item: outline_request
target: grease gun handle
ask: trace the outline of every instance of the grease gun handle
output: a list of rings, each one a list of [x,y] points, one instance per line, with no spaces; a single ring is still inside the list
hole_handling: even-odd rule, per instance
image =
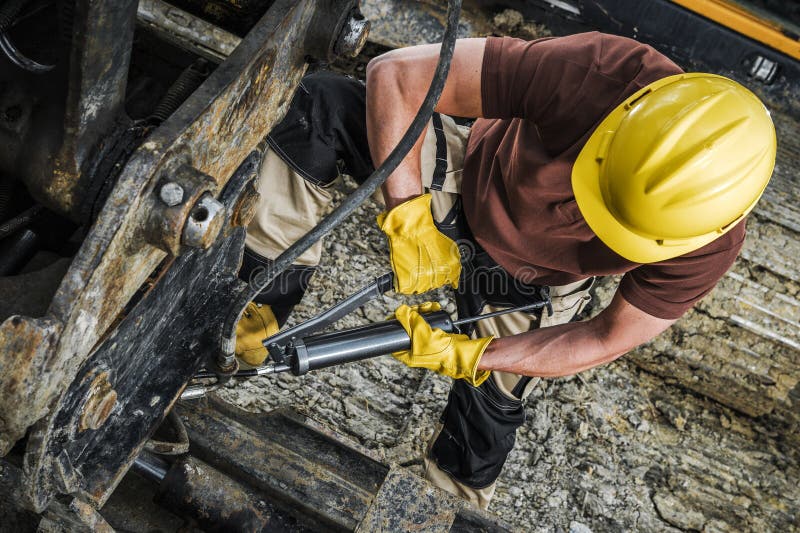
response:
[[[291,372],[296,375],[302,375],[309,371],[366,359],[410,349],[411,341],[405,330],[396,319],[345,330],[322,334],[294,340],[294,357],[290,357]],[[447,332],[453,331],[453,325],[450,316],[443,311],[422,314],[432,328],[439,328]]]

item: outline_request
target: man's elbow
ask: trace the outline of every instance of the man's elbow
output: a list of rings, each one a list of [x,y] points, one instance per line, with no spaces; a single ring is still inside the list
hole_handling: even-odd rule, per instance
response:
[[[366,71],[367,98],[378,96],[382,102],[388,98],[398,104],[418,105],[424,96],[427,85],[423,83],[423,69],[413,54],[409,54],[403,49],[397,49],[386,53],[374,58],[368,63]],[[425,88],[420,91],[422,84]]]
[[[617,358],[648,342],[670,327],[677,319],[662,319],[648,314],[631,305],[618,293],[607,308],[591,320],[595,337],[603,352],[612,360]]]
[[[620,357],[629,351],[634,348],[620,336],[619,331],[606,317],[599,315],[587,322],[592,326],[592,333],[597,345],[597,351],[601,356],[602,360],[602,364],[608,363]]]
[[[394,82],[400,77],[401,63],[401,59],[391,51],[374,58],[369,61],[366,68],[366,78],[367,86],[385,85],[388,82]]]

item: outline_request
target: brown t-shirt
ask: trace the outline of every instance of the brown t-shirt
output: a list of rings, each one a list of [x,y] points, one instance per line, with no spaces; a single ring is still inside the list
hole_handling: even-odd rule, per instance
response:
[[[653,316],[674,320],[710,291],[734,261],[744,241],[744,221],[718,239],[696,251],[669,260],[644,265],[628,261],[606,247],[587,225],[577,206],[571,187],[571,172],[574,161],[589,136],[609,112],[635,91],[661,78],[683,72],[678,66],[650,47],[630,39],[595,32],[527,42],[511,38],[487,38],[482,70],[483,118],[474,123],[469,139],[463,173],[462,194],[465,212],[475,237],[491,257],[516,277],[525,282],[559,286],[595,275],[624,274],[619,289],[626,301]]]

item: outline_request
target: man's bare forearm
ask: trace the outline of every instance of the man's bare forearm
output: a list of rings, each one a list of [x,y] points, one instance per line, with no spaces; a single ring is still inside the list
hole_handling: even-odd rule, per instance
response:
[[[652,316],[633,306],[617,293],[608,307],[592,320],[564,324],[540,329],[517,335],[493,340],[480,360],[478,368],[482,370],[497,370],[538,377],[555,377],[571,375],[612,361],[639,345],[650,340],[674,323],[675,319],[664,319]]]
[[[600,339],[595,323],[590,321],[564,324],[535,330],[525,333],[493,340],[489,345],[479,364],[480,370],[497,370],[530,376],[547,377],[568,376],[611,361],[622,355],[624,351],[618,353],[608,349]]]
[[[376,168],[385,160],[397,144],[412,121],[424,98],[424,92],[404,90],[400,76],[399,68],[387,60],[370,63],[367,79],[367,132],[371,155]],[[383,193],[387,209],[391,209],[409,199],[416,197],[422,193],[420,162],[421,148],[423,136],[422,135],[405,158],[384,184]]]
[[[376,168],[385,160],[398,143],[418,112],[432,80],[439,56],[440,45],[422,45],[392,51],[372,60],[367,67],[367,134],[372,158]],[[451,115],[467,117],[479,117],[481,112],[480,76],[485,40],[472,38],[457,41],[447,80],[436,108],[439,112]],[[422,193],[421,166],[420,159],[424,133],[402,162],[387,180],[383,189],[387,210]]]

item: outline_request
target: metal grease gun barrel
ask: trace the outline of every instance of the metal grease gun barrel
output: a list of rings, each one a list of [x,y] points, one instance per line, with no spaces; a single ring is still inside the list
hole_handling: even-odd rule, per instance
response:
[[[296,375],[302,375],[308,371],[393,353],[410,348],[410,339],[400,323],[396,319],[341,331],[337,331],[293,340],[295,355],[291,362],[291,372]],[[450,333],[454,328],[450,317],[444,310],[430,313],[424,313],[423,316],[432,328],[439,328]]]

